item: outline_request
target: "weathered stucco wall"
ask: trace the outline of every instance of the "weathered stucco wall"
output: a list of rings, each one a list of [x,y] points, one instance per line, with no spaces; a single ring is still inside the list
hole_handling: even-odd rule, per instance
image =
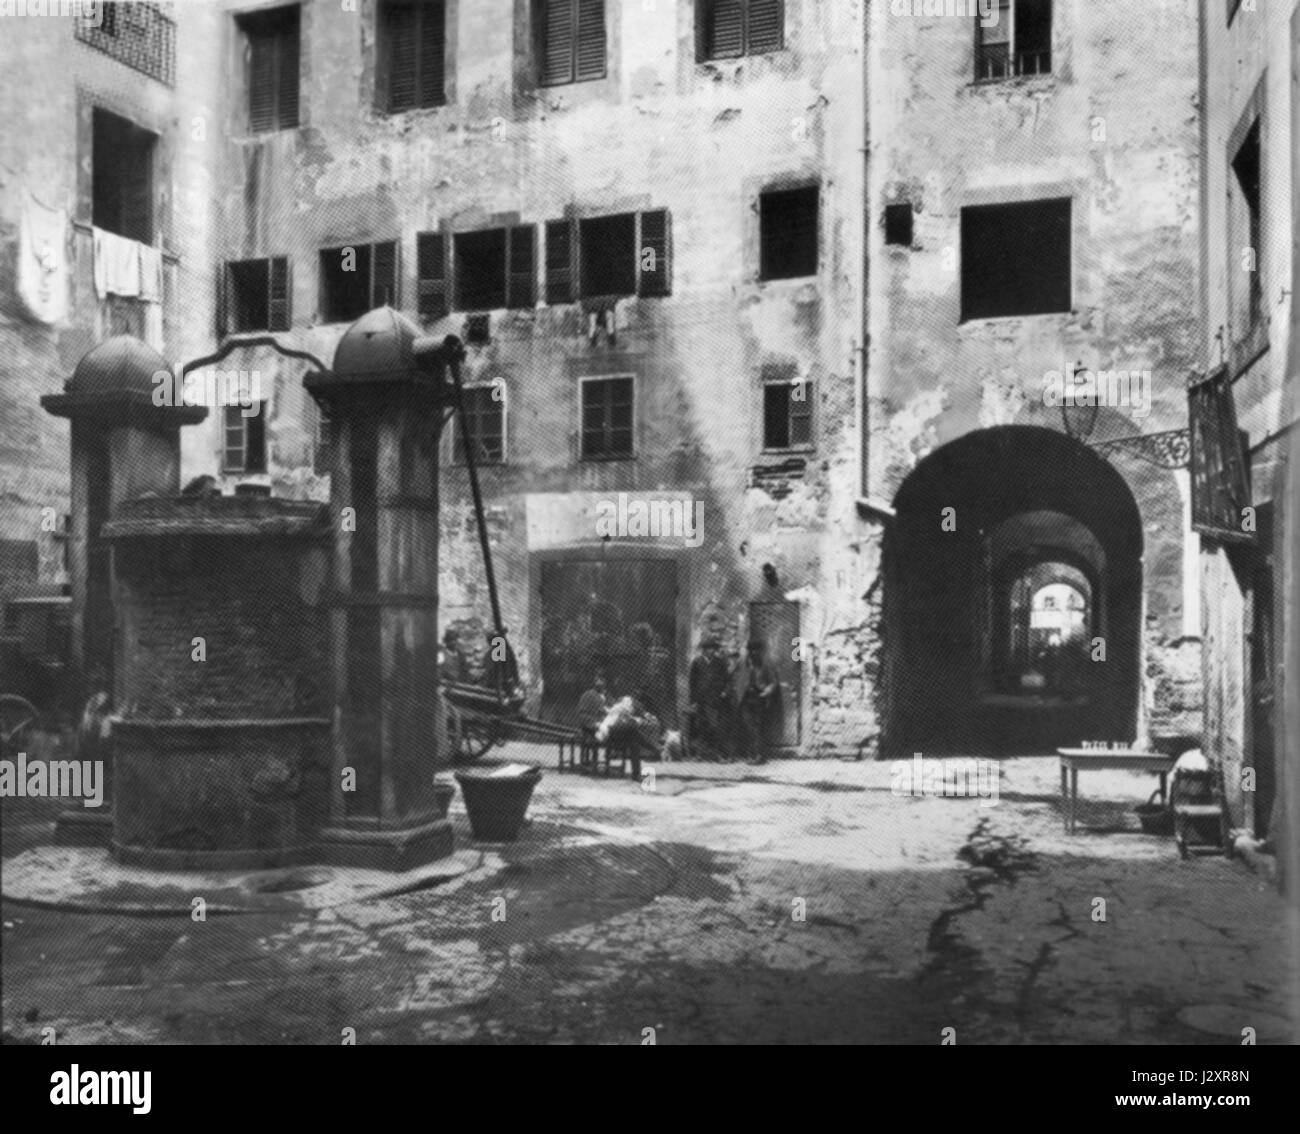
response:
[[[1051,75],[974,83],[974,22],[968,17],[912,15],[913,5],[879,4],[872,8],[870,231],[869,496],[888,502],[923,457],[966,432],[1013,424],[1063,430],[1060,410],[1044,404],[1044,376],[1081,362],[1090,370],[1150,370],[1153,392],[1150,416],[1140,419],[1123,407],[1100,411],[1092,441],[1180,428],[1186,424],[1185,378],[1203,359],[1193,303],[1198,273],[1197,15],[1188,4],[1153,4],[1117,23],[1114,6],[1059,0],[1054,5]],[[961,321],[961,208],[1052,197],[1072,199],[1072,311],[1063,314]],[[1123,454],[1112,454],[1144,518],[1146,697],[1139,729],[1196,716],[1181,672],[1185,668],[1184,605],[1194,580],[1185,566],[1183,503],[1174,475]],[[884,205],[910,203],[915,228],[910,248],[884,244]]]

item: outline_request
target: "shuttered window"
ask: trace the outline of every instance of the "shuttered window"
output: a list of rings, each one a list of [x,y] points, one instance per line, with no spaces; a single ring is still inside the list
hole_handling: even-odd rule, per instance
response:
[[[558,85],[604,78],[607,73],[606,53],[605,0],[536,0],[536,45],[539,79],[541,85]]]
[[[565,219],[548,222],[545,228],[546,302],[553,305],[572,302],[577,298],[599,298],[637,295],[648,298],[671,295],[671,228],[668,210],[649,211],[575,220]]]
[[[697,31],[698,55],[701,60],[726,59],[781,50],[784,45],[784,0],[704,0],[697,7]]]
[[[573,222],[567,219],[548,222],[545,227],[546,249],[546,303],[553,305],[570,303],[575,299],[573,260]]]
[[[514,308],[533,307],[536,302],[536,230],[534,225],[515,226],[508,230],[507,253],[507,307]]]
[[[230,262],[226,264],[224,283],[225,292],[218,304],[222,320],[220,329],[222,334],[262,331],[288,331],[291,323],[289,261],[285,256],[272,258]]]
[[[299,44],[300,10],[297,5],[242,17],[239,22],[247,41],[249,127],[255,132],[266,132],[297,127],[299,120]]]
[[[447,242],[441,233],[418,233],[417,238],[417,256],[418,312],[421,317],[432,320],[444,317],[450,309],[448,288],[447,255]]]
[[[379,55],[380,81],[377,85],[381,109],[393,114],[413,109],[445,105],[446,37],[446,13],[444,0],[390,0],[381,7]]]
[[[667,210],[653,210],[639,214],[638,266],[638,294],[643,297],[662,297],[671,294],[670,233],[670,219]]]

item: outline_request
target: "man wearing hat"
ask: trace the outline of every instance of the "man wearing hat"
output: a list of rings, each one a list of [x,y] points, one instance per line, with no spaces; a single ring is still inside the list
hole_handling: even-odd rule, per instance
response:
[[[729,667],[720,650],[720,641],[709,634],[700,641],[698,654],[689,667],[690,718],[692,723],[690,741],[700,759],[719,760],[725,759],[727,728],[725,718],[728,708],[728,689]]]
[[[766,759],[766,735],[768,722],[775,706],[779,682],[775,669],[765,658],[765,643],[759,638],[749,640],[746,656],[736,667],[731,680],[732,700],[736,708],[738,731],[738,752],[752,764],[763,764]]]

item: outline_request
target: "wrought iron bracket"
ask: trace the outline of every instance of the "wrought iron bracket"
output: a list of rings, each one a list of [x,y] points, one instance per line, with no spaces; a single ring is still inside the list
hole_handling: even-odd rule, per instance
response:
[[[1148,434],[1139,434],[1105,441],[1089,443],[1093,450],[1104,455],[1116,452],[1126,452],[1138,459],[1164,469],[1182,469],[1190,466],[1191,451],[1189,430],[1185,428]]]
[[[222,361],[237,348],[267,346],[284,356],[310,362],[319,372],[328,369],[323,362],[314,355],[308,352],[284,346],[271,335],[263,335],[239,336],[228,336],[217,352],[187,362],[181,368],[182,378],[191,370]]]

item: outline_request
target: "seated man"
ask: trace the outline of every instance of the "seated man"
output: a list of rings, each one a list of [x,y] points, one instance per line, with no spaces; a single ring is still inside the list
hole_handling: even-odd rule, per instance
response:
[[[632,761],[633,777],[639,781],[641,777],[641,762],[644,756],[657,759],[661,745],[661,728],[659,720],[649,709],[645,695],[639,692],[615,702],[596,731],[597,740],[608,745],[610,752],[622,752]]]

